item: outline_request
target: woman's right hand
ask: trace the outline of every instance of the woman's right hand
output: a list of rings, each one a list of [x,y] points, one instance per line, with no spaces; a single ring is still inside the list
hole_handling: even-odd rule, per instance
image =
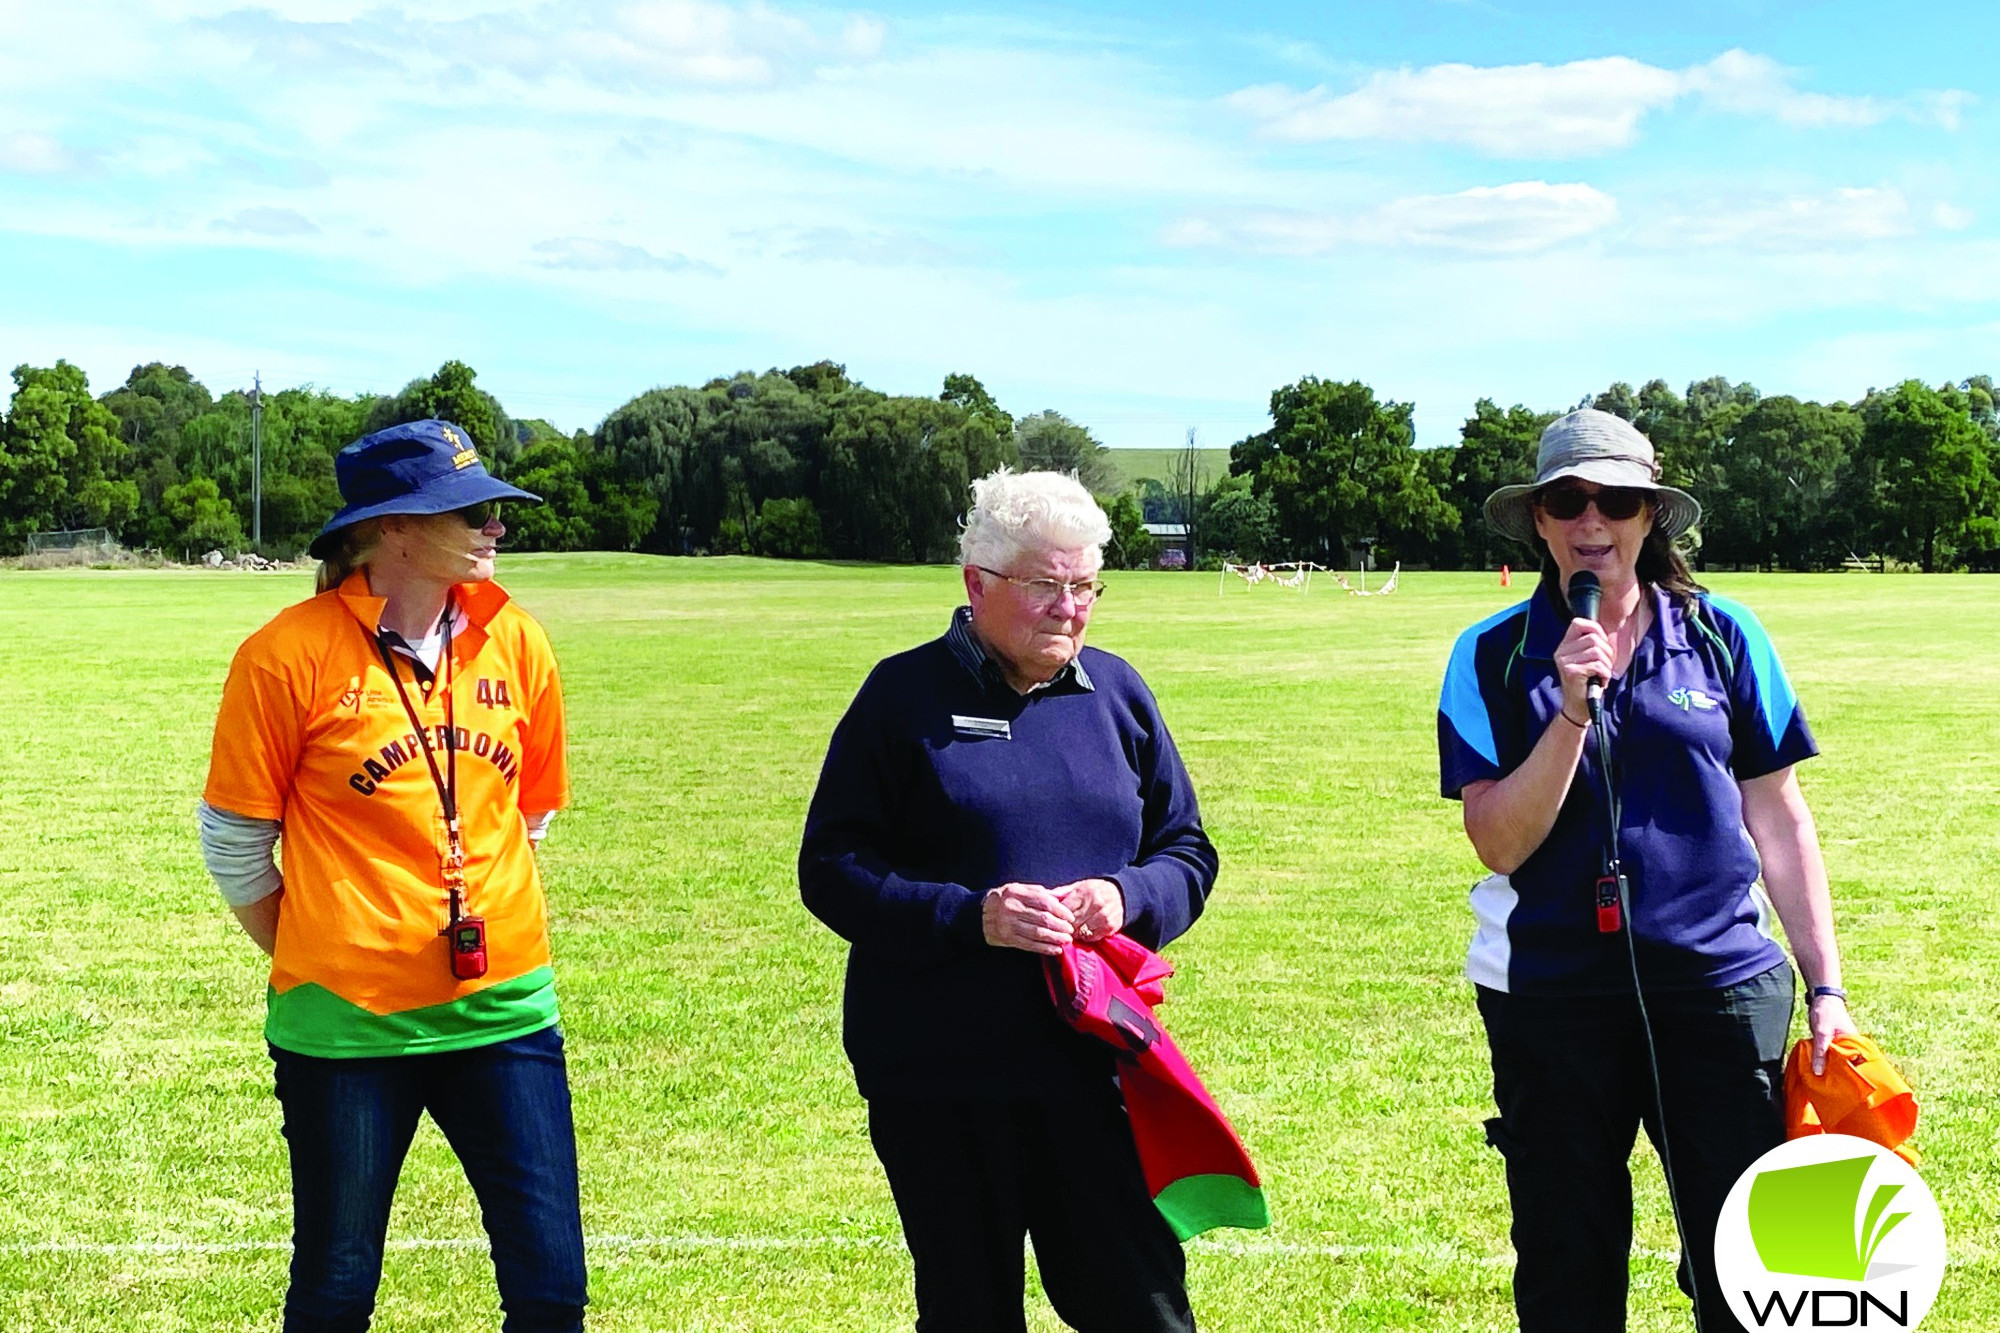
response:
[[[1603,683],[1611,679],[1614,660],[1613,648],[1609,636],[1599,623],[1592,620],[1577,619],[1572,621],[1554,656],[1563,691],[1563,712],[1574,722],[1588,719],[1588,687],[1593,680]]]

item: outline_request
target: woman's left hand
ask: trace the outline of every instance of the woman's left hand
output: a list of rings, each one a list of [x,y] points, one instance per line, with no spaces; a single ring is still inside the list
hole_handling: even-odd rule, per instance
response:
[[[1808,1021],[1812,1041],[1811,1056],[1812,1071],[1816,1076],[1824,1074],[1826,1053],[1833,1040],[1841,1034],[1859,1035],[1859,1029],[1852,1020],[1844,1000],[1836,996],[1822,995],[1809,1000]]]
[[[1112,880],[1093,878],[1058,887],[1055,891],[1065,906],[1069,908],[1075,917],[1074,937],[1081,942],[1091,942],[1105,939],[1119,931],[1124,923],[1124,898],[1120,886]]]

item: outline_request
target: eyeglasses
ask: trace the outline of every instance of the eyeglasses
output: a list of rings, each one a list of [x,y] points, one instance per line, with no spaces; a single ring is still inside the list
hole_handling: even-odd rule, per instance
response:
[[[1098,579],[1068,582],[1051,578],[1019,578],[988,567],[974,566],[982,572],[996,577],[1025,590],[1031,598],[1045,606],[1055,606],[1065,592],[1069,593],[1078,607],[1089,607],[1104,591],[1106,585]]]
[[[452,511],[470,529],[482,529],[500,516],[501,501],[496,500],[488,500]]]
[[[1572,486],[1558,486],[1543,489],[1535,500],[1542,510],[1555,519],[1565,521],[1577,518],[1594,502],[1599,514],[1608,521],[1621,521],[1632,519],[1641,513],[1647,501],[1648,492],[1641,488],[1607,487],[1591,492]]]

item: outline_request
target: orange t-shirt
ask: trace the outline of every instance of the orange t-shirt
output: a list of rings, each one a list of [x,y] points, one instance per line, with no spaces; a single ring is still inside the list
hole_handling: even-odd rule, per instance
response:
[[[403,687],[446,773],[445,681],[449,679],[466,881],[464,911],[486,921],[488,973],[468,982],[451,976],[443,930],[449,915],[444,876],[447,841],[441,801],[423,750],[376,643],[383,604],[359,572],[337,589],[288,608],[244,642],[232,662],[216,725],[205,801],[214,808],[281,822],[283,881],[266,1027],[272,1045],[306,1055],[347,1057],[435,1052],[483,1045],[535,1032],[557,1021],[543,893],[524,815],[559,809],[568,799],[562,695],[554,656],[543,629],[494,583],[460,585],[453,593],[464,618],[428,692],[408,659],[392,653]]]

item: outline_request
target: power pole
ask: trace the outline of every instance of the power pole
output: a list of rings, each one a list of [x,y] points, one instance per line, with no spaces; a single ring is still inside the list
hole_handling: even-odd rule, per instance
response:
[[[252,545],[253,551],[260,555],[262,550],[261,523],[261,418],[262,411],[261,392],[261,372],[253,372],[253,390],[250,396],[253,458],[252,498],[253,506],[253,522]]]

